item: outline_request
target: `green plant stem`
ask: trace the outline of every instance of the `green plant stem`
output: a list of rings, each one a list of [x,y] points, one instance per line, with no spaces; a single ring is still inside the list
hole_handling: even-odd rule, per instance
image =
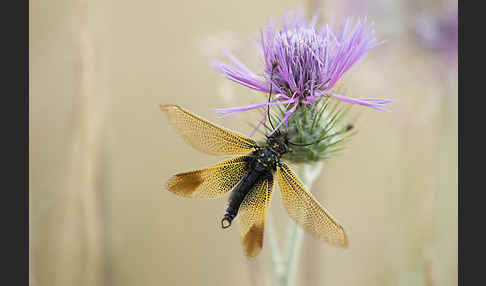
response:
[[[295,285],[297,269],[298,262],[300,257],[300,252],[302,244],[303,232],[301,228],[292,222],[291,228],[292,228],[287,250],[288,253],[287,258],[287,263],[286,272],[283,280],[284,284],[282,285],[288,286]]]
[[[278,244],[277,235],[275,228],[273,224],[273,218],[270,212],[267,221],[267,225],[269,241],[270,246],[273,265],[274,266],[275,276],[281,285],[282,284],[281,280],[283,279],[285,272],[285,261],[283,260],[280,248]]]
[[[272,225],[272,221],[269,221],[269,239],[270,241],[275,272],[279,285],[286,286],[291,286],[296,285],[296,277],[298,264],[302,247],[303,235],[304,234],[302,229],[292,221],[289,221],[289,231],[287,234],[285,259],[284,263],[281,263],[281,252],[276,242],[276,235]],[[303,164],[298,167],[298,174],[301,181],[308,191],[311,192],[311,187],[320,174],[323,168],[323,163],[321,161],[313,164]]]

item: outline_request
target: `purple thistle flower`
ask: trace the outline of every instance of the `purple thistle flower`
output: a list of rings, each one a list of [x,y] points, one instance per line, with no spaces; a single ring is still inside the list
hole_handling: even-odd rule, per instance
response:
[[[271,20],[267,25],[265,32],[260,31],[260,43],[262,48],[265,67],[263,76],[256,75],[230,53],[226,53],[227,58],[234,64],[217,63],[212,66],[224,74],[228,79],[254,90],[277,95],[269,103],[265,102],[240,107],[216,109],[224,117],[248,110],[261,108],[273,105],[285,105],[286,113],[276,129],[295,111],[299,104],[309,104],[325,96],[334,98],[352,104],[357,104],[385,111],[384,105],[391,101],[386,99],[360,98],[353,98],[333,93],[332,89],[343,75],[370,50],[380,44],[374,37],[372,26],[365,20],[359,20],[354,25],[350,19],[345,21],[338,32],[334,33],[327,24],[316,28],[317,16],[307,23],[303,12],[285,14],[282,20],[282,26],[279,30]]]

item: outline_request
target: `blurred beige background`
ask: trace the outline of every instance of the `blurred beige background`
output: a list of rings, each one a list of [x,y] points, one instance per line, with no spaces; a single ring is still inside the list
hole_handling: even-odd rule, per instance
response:
[[[320,9],[324,18],[340,20],[344,16],[368,16],[374,21],[377,37],[388,42],[373,50],[345,76],[345,90],[350,96],[392,98],[389,114],[356,106],[358,132],[341,155],[326,161],[323,173],[312,189],[316,196],[344,225],[350,240],[350,249],[341,250],[319,242],[305,235],[297,279],[300,285],[457,285],[457,66],[448,62],[441,53],[420,46],[411,31],[417,18],[458,5],[453,1],[244,1],[91,1],[31,0],[30,5],[30,281],[34,285],[271,285],[273,275],[268,240],[257,260],[249,261],[243,256],[236,226],[224,231],[219,226],[227,199],[207,201],[182,199],[164,190],[163,183],[172,174],[212,164],[222,159],[201,154],[183,142],[157,108],[160,103],[176,103],[219,124],[248,134],[252,114],[241,114],[229,119],[217,119],[212,108],[257,102],[261,95],[233,85],[209,66],[212,60],[222,58],[222,50],[227,47],[256,69],[260,66],[253,38],[270,17],[278,18],[285,9]],[[275,216],[275,226],[282,235],[288,223],[279,196],[274,195],[270,209]]]

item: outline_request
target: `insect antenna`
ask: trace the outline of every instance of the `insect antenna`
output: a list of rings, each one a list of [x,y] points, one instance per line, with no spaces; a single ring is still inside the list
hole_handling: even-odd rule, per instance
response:
[[[267,114],[269,121],[270,124],[272,128],[272,130],[275,130],[275,128],[271,120],[270,111],[270,103],[272,94],[273,82],[272,83],[273,78],[273,74],[275,69],[279,64],[278,60],[277,60],[273,63],[272,68],[270,80],[270,88],[268,100],[267,107]]]

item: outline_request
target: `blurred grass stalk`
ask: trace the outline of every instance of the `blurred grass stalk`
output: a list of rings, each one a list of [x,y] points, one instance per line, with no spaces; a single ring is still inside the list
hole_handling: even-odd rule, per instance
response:
[[[103,242],[104,244],[101,190],[97,186],[100,172],[98,161],[100,146],[100,132],[102,128],[102,113],[100,109],[100,101],[96,93],[96,86],[95,82],[96,72],[95,51],[93,37],[89,28],[88,0],[78,0],[73,2],[72,18],[74,19],[74,33],[75,51],[79,52],[75,59],[75,85],[73,111],[73,139],[66,170],[67,174],[66,179],[67,185],[60,204],[60,213],[55,216],[51,234],[54,240],[55,255],[51,271],[54,275],[53,285],[105,285],[105,280],[103,268]]]
[[[32,223],[33,219],[32,198],[32,192],[30,186],[29,188],[29,286],[33,286],[37,285],[36,271],[34,261],[35,258],[33,252],[34,252],[33,241],[34,241],[33,236],[33,227]],[[29,170],[29,187],[31,184],[31,173]]]
[[[402,182],[397,188],[398,196],[390,197],[390,225],[395,224],[391,229],[390,237],[401,233],[400,237],[405,237],[404,245],[399,248],[394,246],[402,260],[395,259],[392,264],[392,273],[395,280],[403,285],[419,284],[428,286],[452,284],[455,282],[450,278],[454,275],[450,270],[449,259],[455,247],[451,242],[458,243],[449,237],[452,226],[457,227],[457,148],[457,104],[452,104],[457,98],[457,89],[450,85],[447,80],[440,80],[445,88],[430,96],[438,96],[439,109],[435,110],[430,123],[425,126],[427,133],[411,125],[406,127],[403,132],[400,146],[401,152],[398,159],[398,173],[402,174]],[[418,160],[424,153],[426,160]],[[396,236],[396,241],[400,243],[400,238]]]

